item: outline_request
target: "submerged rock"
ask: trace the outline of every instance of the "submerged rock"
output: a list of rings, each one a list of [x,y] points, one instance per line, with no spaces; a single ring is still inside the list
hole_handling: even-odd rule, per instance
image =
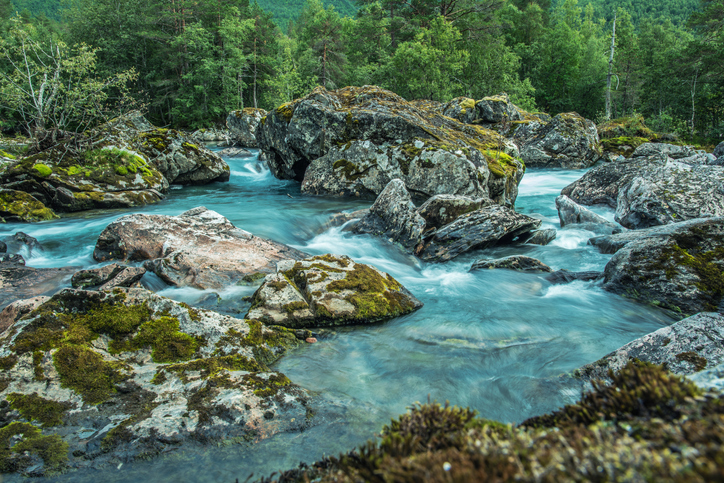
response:
[[[539,167],[577,169],[590,167],[600,159],[602,154],[599,144],[599,139],[595,124],[591,121],[587,120],[575,113],[564,113],[557,115],[548,123],[531,130],[530,134],[516,133],[520,146],[520,155],[527,167]]]
[[[256,137],[259,126],[263,118],[267,116],[267,111],[262,109],[250,108],[246,108],[242,110],[231,111],[228,115],[226,121],[226,125],[230,132],[234,144],[243,147],[250,147],[254,148],[258,147],[258,143]]]
[[[470,213],[465,214],[426,237],[416,249],[416,253],[421,259],[429,261],[444,261],[452,259],[468,251],[476,249],[482,249],[514,241],[518,237],[540,227],[541,221],[516,212],[509,208],[497,205],[489,205]]]
[[[558,270],[545,277],[547,281],[553,284],[565,284],[577,281],[589,282],[602,279],[604,276],[603,272],[593,271],[572,272],[567,270]]]
[[[625,295],[647,303],[652,303],[685,314],[717,310],[724,296],[724,218],[710,218],[674,225],[670,230],[657,232],[622,246],[605,267],[604,289]]]
[[[385,320],[410,313],[423,306],[420,302],[391,276],[371,266],[357,263],[348,257],[327,254],[299,261],[290,260],[278,263],[277,273],[268,275],[252,298],[252,307],[246,317],[281,326],[295,328],[333,326],[369,323]]]
[[[709,367],[714,367],[724,362],[724,315],[715,313],[700,313],[637,339],[614,351],[595,362],[582,367],[575,372],[576,376],[588,381],[596,379],[607,380],[609,370],[618,373],[633,359],[654,364],[664,365],[672,373],[680,375],[690,375]]]
[[[438,194],[451,194],[490,199],[498,203],[513,203],[517,195],[517,186],[524,172],[524,165],[515,158],[518,154],[516,146],[497,133],[478,126],[466,125],[416,104],[410,103],[391,92],[372,86],[349,87],[335,91],[328,91],[320,87],[304,98],[283,105],[268,114],[258,133],[259,146],[270,155],[269,166],[275,177],[302,181],[302,191],[314,194],[377,196],[392,179],[400,178],[412,195],[423,200]]]
[[[577,224],[586,225],[591,225],[592,230],[596,231],[600,229],[604,229],[611,233],[620,233],[622,228],[599,215],[579,205],[565,195],[560,195],[555,201],[558,212],[561,227]]]
[[[402,180],[394,178],[385,188],[365,216],[353,226],[352,231],[359,234],[370,234],[383,237],[400,244],[407,249],[413,249],[421,240],[422,234],[426,226],[425,220],[418,213]]]
[[[482,259],[475,262],[471,267],[471,271],[489,269],[507,269],[524,272],[532,272],[536,273],[547,272],[554,272],[551,268],[537,259],[520,255],[515,255],[499,259]]]
[[[257,321],[242,320],[203,310],[195,310],[142,289],[116,289],[111,293],[66,289],[16,321],[0,338],[0,362],[2,366],[0,397],[9,401],[1,409],[4,426],[0,434],[5,451],[0,454],[2,471],[52,473],[71,467],[127,462],[193,443],[269,437],[280,432],[306,429],[314,412],[309,395],[282,374],[269,370],[268,365],[299,342],[292,332],[281,328],[270,329]],[[8,444],[23,433],[23,445]],[[42,462],[41,470],[28,468]]]
[[[275,264],[278,260],[303,258],[303,253],[288,246],[258,237],[236,227],[225,217],[204,207],[199,207],[175,216],[134,214],[122,217],[106,227],[99,237],[93,255],[95,260],[146,261],[144,267],[157,275],[168,284],[179,286],[189,286],[202,289],[226,287],[240,282],[245,276],[261,273],[271,273],[275,271]]]
[[[145,268],[139,267],[130,267],[114,263],[102,267],[76,272],[71,279],[71,283],[74,288],[86,289],[109,290],[116,287],[131,287],[137,284],[146,272]]]

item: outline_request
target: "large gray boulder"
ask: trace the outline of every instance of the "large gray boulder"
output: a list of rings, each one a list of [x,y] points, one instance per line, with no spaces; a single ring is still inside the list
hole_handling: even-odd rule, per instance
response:
[[[392,277],[372,266],[356,263],[348,257],[327,254],[299,261],[290,260],[278,263],[278,273],[268,275],[253,297],[252,306],[246,317],[281,326],[295,328],[333,326],[369,323],[385,320],[412,312],[421,307],[422,303]]]
[[[409,250],[415,247],[421,240],[422,234],[426,227],[425,219],[418,213],[402,180],[396,179],[389,182],[365,216],[353,227],[352,231],[359,234],[370,234],[383,237],[399,244]]]
[[[269,369],[269,365],[298,342],[293,332],[280,328],[268,328],[260,322],[239,319],[204,310],[197,310],[141,289],[115,289],[113,293],[66,289],[30,312],[22,313],[0,337],[0,393],[3,428],[3,471],[39,476],[77,468],[123,463],[204,442],[251,441],[309,427],[315,410],[309,393],[294,384],[284,375]]]
[[[426,229],[439,228],[452,222],[461,215],[475,211],[485,205],[489,204],[489,201],[484,199],[473,199],[468,197],[455,195],[437,195],[430,198],[416,210],[425,221],[425,225]]]
[[[250,147],[255,148],[259,146],[256,137],[258,128],[263,118],[267,116],[267,111],[262,109],[250,108],[243,108],[245,109],[232,111],[228,115],[226,121],[226,125],[231,135],[233,144],[243,147]]]
[[[468,125],[408,102],[391,92],[372,86],[350,87],[334,91],[318,88],[306,97],[281,106],[268,114],[257,135],[261,149],[269,154],[269,166],[276,178],[301,180],[303,193],[376,197],[392,179],[400,178],[413,197],[424,200],[437,194],[451,194],[490,199],[500,204],[512,204],[517,196],[517,186],[524,172],[523,164],[516,158],[518,151],[515,145],[497,133],[481,127]]]
[[[704,311],[717,311],[724,296],[724,217],[697,220],[670,226],[670,231],[655,233],[622,246],[605,267],[604,289],[629,296],[634,299],[664,307],[685,314],[693,314]]]
[[[599,139],[595,124],[575,113],[564,113],[556,115],[548,124],[532,124],[516,133],[520,148],[520,155],[527,167],[579,169],[590,167],[600,159],[602,154],[599,144]]]
[[[463,215],[424,238],[421,244],[417,247],[415,252],[421,259],[429,261],[445,261],[450,260],[470,250],[481,249],[512,242],[518,237],[540,227],[541,221],[516,212],[509,208],[497,205],[488,205],[478,210]]]
[[[590,228],[593,231],[605,230],[609,233],[618,233],[622,231],[622,227],[610,222],[601,216],[587,209],[576,203],[565,195],[560,195],[555,201],[558,212],[561,228],[570,225],[583,225]]]
[[[199,207],[175,216],[134,214],[124,216],[107,226],[99,236],[93,255],[97,261],[146,261],[143,266],[157,275],[168,284],[179,286],[189,286],[201,289],[221,288],[236,284],[246,276],[261,273],[275,273],[277,260],[304,258],[303,253],[285,245],[258,237],[236,227],[227,219],[216,212]]]
[[[595,362],[584,366],[576,371],[575,375],[586,381],[595,380],[608,380],[608,371],[618,372],[632,360],[637,360],[654,364],[664,365],[671,372],[678,375],[692,375],[705,369],[714,367],[724,362],[724,315],[715,313],[700,313],[637,339],[614,351]]]

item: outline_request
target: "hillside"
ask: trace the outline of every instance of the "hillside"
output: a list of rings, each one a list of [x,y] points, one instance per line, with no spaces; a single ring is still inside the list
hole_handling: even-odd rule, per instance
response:
[[[615,11],[618,7],[626,9],[631,15],[633,23],[638,25],[642,19],[649,18],[656,19],[662,17],[669,18],[676,25],[684,25],[688,19],[690,15],[700,7],[700,0],[668,0],[664,1],[656,0],[579,0],[579,6],[583,8],[589,3],[594,6],[594,17],[612,18]],[[562,4],[565,0],[557,0],[557,3]]]
[[[275,23],[285,32],[290,20],[295,20],[303,10],[306,0],[257,0],[257,3],[265,10],[273,14]],[[338,13],[342,16],[347,16],[354,17],[357,11],[357,7],[354,0],[323,0],[324,6],[333,5]]]

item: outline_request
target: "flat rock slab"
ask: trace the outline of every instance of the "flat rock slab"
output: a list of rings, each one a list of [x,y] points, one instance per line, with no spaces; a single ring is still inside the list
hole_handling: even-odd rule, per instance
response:
[[[202,206],[176,216],[134,214],[122,217],[109,225],[100,235],[94,251],[94,258],[98,261],[116,260],[127,261],[146,261],[145,268],[155,273],[168,284],[206,289],[222,288],[238,283],[245,276],[260,273],[272,273],[276,271],[276,261],[287,259],[300,259],[304,257],[303,253],[286,245],[258,237],[236,227],[225,217]]]
[[[617,251],[605,268],[604,289],[630,297],[643,302],[656,304],[683,314],[692,315],[700,312],[717,311],[724,296],[724,217],[703,219],[675,225],[667,231],[661,230],[657,236],[650,236],[625,245]]]
[[[278,273],[268,275],[252,298],[252,307],[246,317],[281,326],[295,328],[349,325],[382,321],[412,312],[422,307],[422,303],[392,277],[371,266],[357,263],[348,257],[327,254],[298,261],[291,260],[278,263]]]
[[[71,276],[79,267],[47,268],[34,268],[12,263],[1,263],[0,268],[0,309],[15,301],[32,298],[42,295],[52,295],[64,286],[67,286]]]
[[[25,433],[25,440],[45,443],[6,451],[2,462],[11,461],[11,471],[41,476],[46,472],[124,462],[204,442],[255,441],[282,432],[303,430],[309,426],[316,409],[308,392],[293,384],[287,377],[267,367],[289,349],[301,343],[292,330],[265,327],[261,322],[243,320],[204,310],[197,310],[142,289],[116,289],[112,293],[65,289],[20,318],[0,336],[0,401],[9,400],[0,410],[5,440],[0,442],[5,449],[16,434]],[[52,444],[53,453],[38,450]]]
[[[633,230],[615,234],[594,237],[589,239],[589,243],[599,249],[600,252],[606,254],[613,254],[630,243],[648,240],[665,240],[673,234],[689,228],[694,228],[703,221],[700,219],[694,219],[686,221],[637,230]]]
[[[545,272],[554,272],[551,268],[535,258],[524,256],[516,255],[498,259],[491,260],[487,259],[482,259],[477,261],[472,265],[471,270],[500,269],[508,269],[517,271],[538,273]]]
[[[426,238],[416,249],[416,254],[422,259],[428,261],[444,261],[452,259],[470,250],[488,248],[499,244],[511,242],[517,237],[540,227],[541,221],[516,212],[509,208],[497,205],[488,205],[478,210],[463,215]]]
[[[701,313],[639,338],[612,352],[594,363],[585,365],[578,370],[576,375],[587,381],[597,379],[608,380],[608,371],[618,372],[630,361],[634,359],[655,364],[664,364],[669,371],[679,375],[689,375],[724,363],[724,315],[716,313]]]

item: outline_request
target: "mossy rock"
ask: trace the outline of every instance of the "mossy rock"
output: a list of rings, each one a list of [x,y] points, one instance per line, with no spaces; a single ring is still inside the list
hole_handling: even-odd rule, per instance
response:
[[[650,141],[656,140],[658,136],[650,129],[645,124],[644,118],[640,113],[633,116],[615,119],[597,125],[599,136],[602,140],[619,138],[623,137],[632,138],[644,138]]]
[[[30,194],[20,191],[0,189],[0,217],[8,221],[14,221],[33,222],[50,220],[58,217],[54,212]]]

